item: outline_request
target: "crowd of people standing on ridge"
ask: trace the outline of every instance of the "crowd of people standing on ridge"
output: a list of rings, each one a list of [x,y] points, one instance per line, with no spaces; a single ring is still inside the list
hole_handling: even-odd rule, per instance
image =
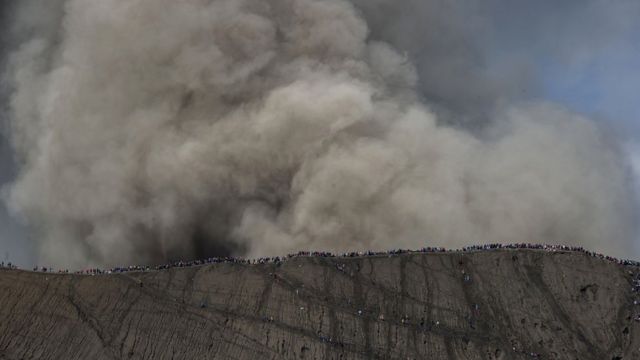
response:
[[[427,247],[417,250],[396,249],[387,251],[372,251],[350,252],[339,254],[323,251],[302,251],[284,256],[264,257],[253,259],[248,259],[237,257],[217,257],[188,261],[178,261],[157,266],[139,265],[116,267],[107,269],[91,268],[71,272],[67,270],[56,270],[45,267],[34,267],[32,271],[55,273],[72,273],[82,275],[96,275],[152,271],[222,263],[241,264],[274,264],[279,265],[291,258],[302,257],[349,258],[375,256],[394,256],[412,253],[444,253],[467,252],[490,251],[504,249],[527,249],[548,251],[552,252],[561,251],[581,252],[589,256],[611,261],[623,266],[640,266],[640,261],[623,260],[589,251],[581,247],[573,246],[520,243],[518,244],[490,244],[466,246],[459,249],[448,249],[441,247]],[[2,263],[1,268],[17,269],[18,267],[10,263],[6,264]]]
[[[9,269],[13,270],[18,269],[18,267],[10,262],[6,263],[6,265],[4,261],[2,262],[0,262],[0,269]]]

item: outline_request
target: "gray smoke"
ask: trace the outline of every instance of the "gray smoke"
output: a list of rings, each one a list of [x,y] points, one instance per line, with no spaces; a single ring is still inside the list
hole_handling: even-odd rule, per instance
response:
[[[66,0],[56,11],[22,10],[20,34],[29,34],[11,57],[6,79],[10,86],[11,140],[20,165],[18,179],[7,189],[5,197],[12,210],[35,230],[44,263],[73,266],[150,262],[225,254],[259,256],[309,249],[338,251],[436,246],[454,247],[487,242],[535,242],[577,244],[619,256],[630,249],[634,213],[627,165],[614,142],[591,121],[553,104],[516,101],[508,92],[529,81],[517,71],[498,82],[486,74],[476,60],[478,41],[458,16],[468,13],[452,9],[449,23],[436,14],[438,1],[427,2],[426,17],[419,35],[380,16],[386,8],[398,9],[393,1],[357,2],[342,0],[138,0]]]

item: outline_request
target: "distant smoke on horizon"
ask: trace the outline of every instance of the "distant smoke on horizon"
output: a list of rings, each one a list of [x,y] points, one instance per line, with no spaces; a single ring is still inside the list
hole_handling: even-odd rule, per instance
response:
[[[445,5],[442,1],[253,0],[48,1],[18,4],[11,40],[15,45],[5,72],[11,142],[19,164],[17,180],[5,189],[5,199],[11,210],[31,227],[38,242],[40,261],[53,265],[75,266],[165,262],[169,260],[224,255],[265,256],[305,249],[339,251],[522,242],[580,245],[620,257],[633,250],[635,208],[629,164],[613,138],[593,122],[558,105],[528,99],[521,89],[536,92],[535,80],[528,74],[526,60],[507,63],[501,76],[494,76],[482,64],[484,37],[490,31],[472,6]]]

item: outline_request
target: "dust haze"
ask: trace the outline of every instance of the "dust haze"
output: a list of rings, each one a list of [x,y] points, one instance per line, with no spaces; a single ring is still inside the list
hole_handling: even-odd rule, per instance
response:
[[[485,22],[465,15],[475,13],[472,5],[446,7],[441,1],[253,0],[99,0],[69,0],[46,2],[23,1],[13,9],[15,22],[10,34],[14,46],[5,68],[3,85],[8,95],[9,135],[18,165],[18,177],[2,193],[13,214],[33,230],[42,263],[69,266],[151,263],[218,255],[265,256],[304,250],[340,251],[435,246],[457,247],[469,244],[527,242],[580,245],[620,257],[632,250],[635,210],[629,166],[614,138],[595,123],[560,106],[523,97],[520,89],[537,90],[524,61],[510,61],[498,77],[490,75],[482,64]]]

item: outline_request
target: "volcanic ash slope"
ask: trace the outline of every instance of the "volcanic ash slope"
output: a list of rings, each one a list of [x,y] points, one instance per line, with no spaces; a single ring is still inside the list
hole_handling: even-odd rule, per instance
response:
[[[633,320],[640,309],[633,301],[639,297],[632,290],[632,282],[638,268],[622,266],[578,252],[548,252],[533,250],[501,250],[486,252],[412,254],[347,258],[297,257],[278,265],[272,263],[252,265],[230,263],[138,273],[92,276],[47,274],[10,270],[0,271],[0,359],[505,359],[640,359],[640,323]]]

